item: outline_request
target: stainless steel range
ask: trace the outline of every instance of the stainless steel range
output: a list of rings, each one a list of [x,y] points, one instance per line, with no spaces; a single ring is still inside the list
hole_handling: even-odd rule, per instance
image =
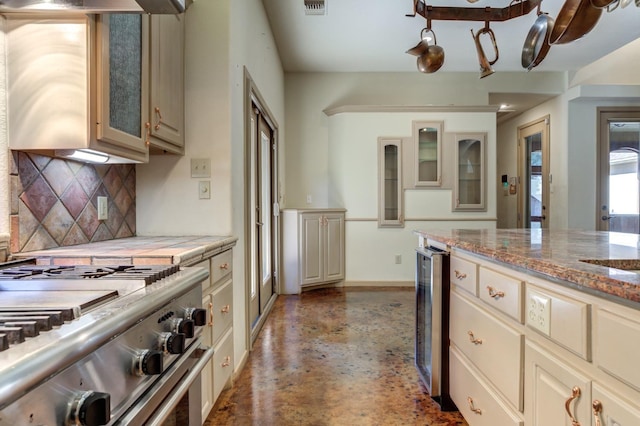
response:
[[[213,349],[200,347],[201,327],[207,323],[207,312],[201,308],[202,295],[201,282],[208,277],[208,270],[199,267],[181,268],[175,265],[151,266],[51,266],[23,265],[0,270],[0,425],[117,425],[160,424],[176,416],[177,407],[186,406],[186,420],[175,420],[176,424],[200,425],[200,372],[213,354]]]

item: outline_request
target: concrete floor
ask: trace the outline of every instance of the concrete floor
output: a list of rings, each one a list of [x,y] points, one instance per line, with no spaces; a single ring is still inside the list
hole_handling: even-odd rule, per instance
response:
[[[429,397],[419,381],[414,365],[414,289],[394,289],[354,288],[315,290],[298,295],[279,297],[255,344],[247,364],[230,389],[222,393],[206,422],[205,426],[220,425],[364,425],[402,425],[461,426],[467,424],[457,412],[443,413]]]

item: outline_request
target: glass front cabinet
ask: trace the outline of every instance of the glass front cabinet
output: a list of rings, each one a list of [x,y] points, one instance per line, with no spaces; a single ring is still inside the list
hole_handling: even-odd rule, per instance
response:
[[[433,122],[413,121],[414,157],[414,164],[415,168],[414,179],[414,186],[418,187],[441,186],[442,180],[442,122]]]
[[[378,138],[378,156],[379,194],[378,223],[379,227],[404,227],[402,172],[402,139]]]
[[[453,211],[486,211],[486,133],[456,133],[454,148],[455,152],[454,157],[455,161],[454,172],[455,172],[453,190]]]

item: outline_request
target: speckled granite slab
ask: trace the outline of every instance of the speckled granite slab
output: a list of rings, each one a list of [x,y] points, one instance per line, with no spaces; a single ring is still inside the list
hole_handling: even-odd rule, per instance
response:
[[[533,229],[473,230],[458,229],[443,231],[416,231],[416,234],[517,268],[535,272],[552,279],[562,281],[570,287],[606,298],[640,309],[640,235],[597,231]]]

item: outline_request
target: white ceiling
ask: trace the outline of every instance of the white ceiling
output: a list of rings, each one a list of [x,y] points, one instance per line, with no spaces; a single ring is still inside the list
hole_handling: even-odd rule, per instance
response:
[[[419,43],[421,30],[427,25],[423,16],[406,17],[413,12],[413,0],[326,0],[326,15],[305,15],[304,0],[263,0],[264,5],[284,67],[285,72],[396,72],[417,71],[415,57],[404,52]],[[640,37],[640,8],[631,0],[627,7],[603,12],[595,28],[582,38],[571,43],[552,46],[545,60],[530,72],[575,70]],[[479,66],[475,45],[470,30],[476,31],[484,26],[482,22],[433,20],[432,27],[438,43],[445,50],[445,63],[438,72],[456,71],[479,71]],[[491,23],[499,50],[499,59],[494,66],[495,71],[515,71],[528,72],[521,65],[522,48],[526,37],[537,16],[534,9],[529,14],[503,22]],[[465,0],[424,0],[428,6],[489,7],[503,8],[509,6],[511,0],[480,0],[473,4]],[[541,10],[556,18],[565,0],[542,0]],[[485,47],[488,59],[494,59],[489,44]]]

